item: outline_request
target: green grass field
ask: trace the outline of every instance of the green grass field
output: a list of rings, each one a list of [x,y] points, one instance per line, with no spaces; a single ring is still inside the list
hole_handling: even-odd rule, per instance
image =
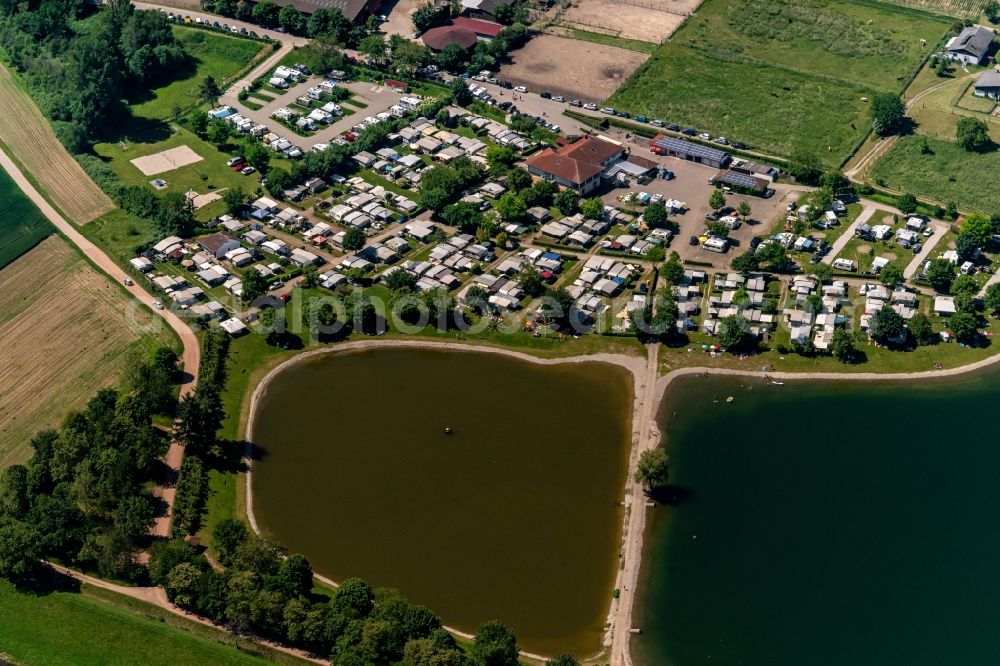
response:
[[[836,164],[861,136],[868,105],[860,99],[870,94],[870,90],[861,86],[829,81],[774,67],[743,62],[725,62],[694,49],[669,43],[659,48],[607,102],[610,106],[722,135],[767,153],[788,155],[799,146],[808,147],[827,163]],[[849,125],[856,122],[856,130]]]
[[[194,28],[173,26],[175,37],[195,59],[195,66],[189,75],[147,93],[141,93],[129,101],[132,114],[138,118],[151,119],[164,119],[170,117],[176,108],[185,109],[199,101],[197,90],[199,84],[205,76],[212,76],[221,85],[226,78],[231,76],[247,65],[265,46],[258,42]]]
[[[82,593],[54,592],[41,596],[17,592],[7,581],[0,580],[0,655],[16,664],[47,666],[116,665],[171,666],[213,664],[223,665],[266,664],[272,660],[222,642],[228,640],[226,634],[171,615],[154,607],[102,590],[84,586]],[[282,663],[303,663],[281,654]]]
[[[984,182],[984,178],[1000,169],[1000,152],[995,151],[983,154],[970,153],[955,143],[931,138],[926,138],[932,154],[921,154],[924,136],[902,137],[873,168],[870,175],[874,181],[898,190],[926,195],[944,202],[955,201],[961,209],[978,210],[989,214],[1000,211],[1000,194]]]
[[[838,164],[860,139],[868,122],[867,98],[879,90],[898,91],[929,49],[942,38],[950,22],[940,17],[881,4],[847,0],[738,0],[734,2],[707,0],[608,101],[609,105],[664,120],[689,125],[747,143],[761,151],[786,156],[799,145],[813,151],[829,164]]]
[[[6,172],[0,169],[0,270],[8,264],[29,250],[55,230],[41,213],[23,194]]]

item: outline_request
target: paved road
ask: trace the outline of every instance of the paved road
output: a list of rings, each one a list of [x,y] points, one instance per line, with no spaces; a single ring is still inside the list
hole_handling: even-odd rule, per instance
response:
[[[858,217],[833,244],[829,253],[823,257],[822,262],[826,264],[831,264],[851,239],[854,238],[856,229],[860,224],[865,223],[872,217],[876,210],[875,206],[865,205],[862,212]]]
[[[932,221],[929,227],[934,233],[931,237],[922,240],[922,249],[907,266],[904,270],[904,277],[909,280],[916,274],[921,264],[930,257],[931,253],[937,245],[940,240],[944,237],[949,227],[947,223],[940,221]]]
[[[152,307],[153,296],[137,284],[129,286],[121,284],[125,273],[113,260],[81,234],[48,203],[4,152],[0,149],[0,164],[24,193],[42,212],[51,223],[64,235],[67,240],[75,245],[100,269],[110,276],[112,280],[122,285],[138,302],[163,318],[179,337],[183,346],[181,359],[186,379],[180,388],[180,397],[190,394],[196,386],[200,355],[199,341],[190,327],[181,319],[169,310],[157,310]],[[156,519],[152,532],[156,536],[168,536],[175,490],[171,483],[154,489],[154,494],[166,503],[166,513]],[[164,461],[176,476],[183,458],[183,448],[178,442],[172,442]]]

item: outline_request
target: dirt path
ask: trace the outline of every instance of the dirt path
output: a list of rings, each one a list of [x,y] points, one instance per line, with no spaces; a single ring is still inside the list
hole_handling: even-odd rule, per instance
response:
[[[88,240],[46,201],[4,151],[0,149],[0,165],[10,176],[27,197],[32,201],[67,240],[77,246],[91,262],[130,293],[133,298],[126,307],[145,307],[160,315],[179,337],[183,346],[181,358],[185,379],[180,388],[181,398],[193,391],[196,385],[200,354],[199,342],[194,332],[183,320],[169,310],[158,310],[152,307],[153,296],[137,284],[123,285],[124,272],[110,257]],[[163,499],[167,507],[165,514],[157,518],[152,531],[156,536],[168,536],[175,490],[172,484],[154,489],[154,495]],[[171,442],[165,461],[176,474],[183,458],[183,448],[178,442]]]
[[[634,600],[641,562],[645,522],[646,500],[642,485],[632,481],[641,453],[655,448],[659,443],[659,432],[654,422],[658,400],[656,393],[659,344],[647,345],[646,366],[641,376],[637,375],[636,400],[633,422],[633,443],[630,457],[625,493],[627,505],[623,540],[622,563],[616,584],[620,596],[613,601],[610,616],[611,664],[632,664],[629,641]]]
[[[138,600],[163,609],[175,615],[222,632],[228,632],[225,628],[199,616],[190,613],[170,603],[163,588],[146,586],[128,587],[109,582],[59,565],[48,563],[53,569],[80,582]],[[301,650],[291,648],[263,639],[251,636],[253,642],[316,664],[329,664],[329,661],[318,659]]]
[[[823,263],[829,265],[833,262],[850,240],[855,237],[855,231],[859,225],[867,222],[877,210],[874,205],[865,204],[863,210],[856,219],[841,235],[833,244],[827,255],[822,258]]]

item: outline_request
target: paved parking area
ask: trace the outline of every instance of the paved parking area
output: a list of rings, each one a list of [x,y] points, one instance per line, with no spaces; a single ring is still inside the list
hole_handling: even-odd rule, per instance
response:
[[[778,193],[768,199],[755,196],[732,194],[726,195],[727,205],[738,206],[741,201],[748,201],[752,211],[749,222],[731,233],[730,237],[741,244],[722,255],[689,244],[689,237],[702,235],[705,231],[705,216],[712,211],[707,202],[714,188],[707,179],[717,173],[717,169],[670,157],[657,157],[640,148],[634,147],[633,152],[644,157],[657,160],[661,165],[674,173],[676,177],[672,180],[656,179],[644,185],[631,184],[629,188],[617,188],[604,195],[603,199],[609,204],[623,207],[616,197],[628,191],[646,192],[686,202],[688,209],[686,213],[672,216],[672,220],[680,225],[679,235],[671,244],[671,250],[677,251],[683,259],[707,262],[720,265],[731,260],[732,256],[743,252],[753,235],[763,235],[785,214],[786,197]]]
[[[383,86],[369,82],[359,81],[341,84],[356,94],[354,99],[367,105],[365,109],[359,109],[348,103],[341,103],[341,108],[353,110],[353,114],[343,116],[330,125],[322,127],[311,136],[305,137],[280,124],[277,120],[271,117],[271,113],[282,106],[295,110],[303,115],[307,115],[308,111],[294,104],[294,100],[319,83],[323,79],[313,76],[305,82],[292,86],[280,95],[268,90],[267,95],[275,96],[274,100],[266,103],[258,110],[253,110],[238,102],[234,104],[241,114],[257,123],[266,125],[274,132],[288,139],[305,150],[317,143],[326,143],[345,132],[366,117],[385,111],[396,103],[404,95]]]

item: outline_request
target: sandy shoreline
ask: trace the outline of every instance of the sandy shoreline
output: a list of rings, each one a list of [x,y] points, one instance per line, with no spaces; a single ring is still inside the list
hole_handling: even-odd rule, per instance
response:
[[[658,345],[648,346],[648,358],[606,353],[547,359],[504,348],[448,342],[391,340],[363,340],[309,351],[292,357],[269,371],[254,388],[247,417],[246,441],[253,442],[253,424],[259,403],[272,379],[291,365],[321,354],[345,353],[382,348],[404,348],[493,353],[541,365],[590,362],[607,363],[625,368],[633,375],[634,385],[631,450],[624,490],[625,513],[621,535],[620,566],[616,575],[615,586],[620,595],[611,601],[604,644],[610,651],[612,665],[631,666],[630,642],[635,596],[642,559],[646,512],[646,501],[641,486],[631,481],[641,452],[659,446],[660,436],[655,416],[668,386],[678,378],[689,376],[729,376],[791,381],[799,380],[874,381],[924,380],[965,375],[1000,362],[1000,354],[963,366],[939,370],[903,373],[770,372],[698,367],[680,368],[659,377],[657,367]],[[248,451],[246,481],[246,506],[247,516],[253,530],[260,533],[253,511],[252,466]],[[337,583],[317,573],[316,579],[336,588]],[[473,636],[446,626],[454,634],[470,640]],[[523,652],[523,656],[541,661],[547,657]]]

